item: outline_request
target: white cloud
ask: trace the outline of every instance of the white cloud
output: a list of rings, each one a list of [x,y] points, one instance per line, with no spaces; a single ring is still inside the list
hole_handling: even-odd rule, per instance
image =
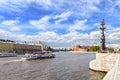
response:
[[[2,21],[1,24],[4,25],[12,31],[20,31],[21,29],[20,28],[16,26],[19,22],[18,20],[4,20],[6,21]]]
[[[33,36],[29,35],[22,34],[16,35],[18,34],[13,33],[0,29],[0,35],[2,39],[8,39],[18,41],[24,42],[26,41],[31,42],[29,41],[34,42],[38,42],[36,41],[41,40],[44,44],[49,45],[52,47],[72,47],[72,46],[80,44],[81,45],[100,45],[100,32],[98,31],[92,31],[90,34],[86,33],[70,32],[69,33],[60,35],[53,31],[40,32],[36,35],[31,35]],[[117,39],[116,41],[115,36],[112,36],[113,39],[110,39],[109,36],[106,35],[106,45],[112,47],[110,46],[114,47],[118,46],[120,47],[119,39],[118,41]],[[112,35],[111,33],[110,35]],[[119,33],[118,35],[120,35]],[[117,35],[117,32],[116,33]]]
[[[9,36],[10,32],[0,29],[0,38],[7,38]]]
[[[93,31],[95,32],[91,32],[90,34],[85,33],[71,32],[66,34],[58,35],[57,33],[53,32],[43,32],[38,35],[44,40],[42,41],[44,41],[48,44],[52,45],[53,47],[57,46],[55,47],[60,47],[64,45],[64,47],[72,47],[72,46],[80,44],[81,45],[99,45],[100,39],[101,38],[97,36],[101,36],[100,35],[99,31]]]
[[[90,38],[93,39],[99,39],[101,36],[100,31],[92,31],[90,34]]]
[[[41,5],[46,9],[50,8],[48,7],[52,5],[52,1],[50,0],[33,0],[33,2],[35,2],[39,4],[40,5]],[[30,1],[32,0],[28,0]]]
[[[45,28],[45,24],[42,24],[38,22],[40,21],[32,20],[31,19],[30,24],[31,24],[39,29],[44,30]]]
[[[116,49],[119,49],[120,48],[120,44],[108,44],[105,46],[114,48]]]
[[[113,40],[120,40],[120,28],[115,28],[113,29],[108,31],[109,34],[107,34],[108,39]]]
[[[31,20],[29,23],[34,26],[38,28],[38,29],[45,30],[46,26],[50,23],[49,22],[50,17],[48,16],[46,16],[38,20]]]
[[[21,29],[19,27],[15,26],[10,29],[12,31],[20,31]]]
[[[0,0],[0,10],[1,10],[11,13],[11,12],[15,13],[15,12],[19,13],[24,11],[24,7],[25,9],[28,5],[28,2],[25,0],[16,0],[18,1],[14,0]],[[22,5],[22,6],[21,7],[21,5]]]
[[[36,36],[32,36],[23,34],[19,34],[19,35],[15,33],[7,31],[0,29],[0,38],[3,39],[8,39],[21,42],[28,41],[34,41],[35,37]],[[37,40],[38,35],[36,38]]]
[[[89,30],[90,28],[84,24],[88,21],[86,20],[79,20],[81,21],[77,21],[73,24],[75,25],[73,25],[68,28],[68,32],[69,31],[82,30]]]
[[[55,21],[55,24],[59,24],[61,22],[67,20],[67,18],[62,18],[60,19]]]
[[[77,1],[69,0],[71,1],[61,0],[55,1],[51,0],[53,6],[55,10],[61,10],[59,11],[63,10],[64,11],[69,10],[73,12],[73,16],[74,15],[81,17],[89,17],[87,16],[91,15],[91,13],[95,12],[100,11],[97,5],[100,4],[101,0],[91,0],[93,1],[85,0],[75,0]]]
[[[8,26],[14,26],[18,23],[20,22],[17,20],[6,20],[1,23],[2,24]]]
[[[8,12],[14,11],[12,12],[17,12],[21,13],[19,12],[24,12],[25,9],[29,7],[32,3],[36,3],[38,5],[34,6],[39,9],[40,8],[42,7],[44,9],[58,11],[58,10],[63,11],[73,11],[74,15],[83,16],[87,16],[91,14],[93,12],[100,11],[97,5],[99,5],[101,1],[102,0],[91,0],[93,1],[86,0],[82,1],[84,0],[79,0],[75,1],[71,0],[70,1],[62,0],[56,0],[58,1],[54,0],[0,0],[0,10],[11,10]]]
[[[100,27],[100,23],[97,23],[93,24],[93,26],[95,26]]]
[[[30,6],[32,2],[33,3],[36,3],[37,4],[36,8],[41,7],[45,9],[48,9],[50,5],[51,7],[52,5],[52,4],[51,0],[0,0],[0,10],[4,10],[9,11],[9,13],[13,12],[11,13],[17,13],[15,12],[20,13],[24,12],[24,10]]]
[[[72,15],[72,12],[66,12],[59,15],[57,15],[53,18],[55,19],[59,19],[55,21],[55,24],[59,24],[59,23],[68,19],[68,17]]]
[[[61,16],[63,18],[63,16],[71,15],[73,13],[74,15],[83,16],[81,17],[86,16],[87,16],[91,14],[93,12],[99,11],[99,8],[95,5],[98,5],[99,4],[101,0],[97,0],[93,1],[93,0],[91,1],[87,0],[83,1],[83,0],[74,1],[70,0],[72,1],[61,0],[55,1],[57,0],[16,0],[18,1],[14,0],[1,0],[0,3],[0,10],[4,10],[3,11],[5,10],[10,12],[13,11],[11,12],[16,12],[21,13],[25,11],[23,10],[25,10],[32,4],[30,3],[34,3],[38,4],[34,7],[39,9],[41,7],[44,9],[57,11],[60,10],[61,12],[64,11],[69,11],[66,13],[64,13],[60,15],[56,16],[57,17]],[[72,11],[72,13],[68,12],[71,11]],[[60,20],[61,21],[66,19],[64,19]]]
[[[59,15],[57,15],[54,17],[55,19],[60,18],[65,18],[69,17],[72,13],[73,12],[66,12],[64,13],[63,13]]]
[[[58,39],[58,34],[52,31],[48,31],[46,32],[41,32],[38,34],[44,41],[48,42],[52,42],[56,41],[57,37]]]

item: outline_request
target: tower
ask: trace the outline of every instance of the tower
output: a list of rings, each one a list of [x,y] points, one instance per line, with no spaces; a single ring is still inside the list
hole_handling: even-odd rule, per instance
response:
[[[101,34],[101,43],[100,41],[101,47],[101,51],[104,52],[105,52],[106,47],[105,44],[105,37],[104,30],[106,29],[104,25],[105,25],[104,18],[101,23],[101,28],[100,26]]]

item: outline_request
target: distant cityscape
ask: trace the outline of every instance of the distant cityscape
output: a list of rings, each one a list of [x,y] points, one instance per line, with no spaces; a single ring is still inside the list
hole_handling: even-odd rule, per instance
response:
[[[76,51],[81,52],[100,52],[100,46],[96,45],[97,46],[84,46],[76,45],[70,48],[63,48],[55,49],[50,46],[45,45],[40,41],[39,40],[37,44],[34,44],[30,43],[32,44],[25,42],[27,43],[23,42],[25,43],[18,43],[14,41],[10,40],[8,40],[0,39],[0,51],[2,51],[15,52],[19,54],[23,54],[27,52],[31,52],[44,50],[57,51],[73,51],[78,52]],[[120,49],[116,50],[113,48],[106,47],[106,52],[120,52]]]
[[[100,46],[96,45],[97,46],[83,46],[77,45],[73,47],[73,51],[86,52],[97,52],[101,53]],[[106,52],[109,53],[116,52],[120,52],[120,49],[117,50],[113,48],[106,47]]]

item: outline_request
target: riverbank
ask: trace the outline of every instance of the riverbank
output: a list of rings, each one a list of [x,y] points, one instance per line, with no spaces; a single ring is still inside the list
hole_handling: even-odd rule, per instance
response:
[[[104,54],[100,54],[98,53],[98,54],[96,54],[96,59],[95,60],[90,61],[89,66],[89,68],[96,71],[103,71],[103,72],[107,72],[107,74],[106,75],[105,78],[103,80],[118,80],[118,78],[114,79],[113,78],[111,79],[108,77],[108,74],[110,76],[116,77],[114,75],[116,68],[114,68],[116,64],[117,60],[119,58],[119,54],[115,54],[115,53],[104,53]],[[118,74],[117,72],[116,74]],[[118,70],[120,70],[118,69]],[[107,77],[106,77],[107,76]]]
[[[69,52],[78,53],[98,53],[96,52],[92,52],[88,51],[90,52],[78,51],[71,51]]]

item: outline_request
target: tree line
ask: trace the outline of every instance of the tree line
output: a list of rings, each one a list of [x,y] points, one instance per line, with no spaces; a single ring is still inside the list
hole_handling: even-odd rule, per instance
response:
[[[11,40],[10,40],[0,39],[1,42],[16,42]]]

